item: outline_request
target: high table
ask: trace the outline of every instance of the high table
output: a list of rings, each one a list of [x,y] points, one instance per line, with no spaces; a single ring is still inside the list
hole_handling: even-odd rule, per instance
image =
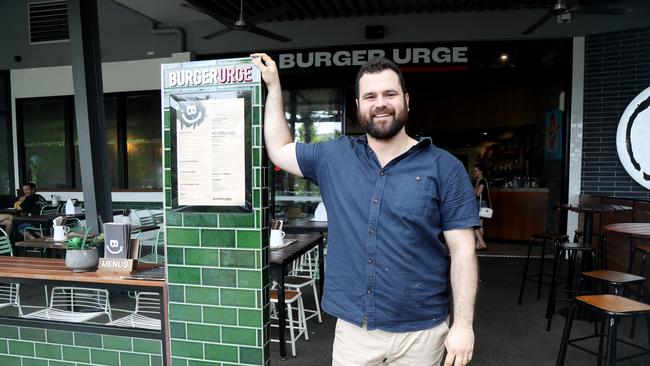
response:
[[[13,228],[12,233],[14,242],[18,236],[18,227],[22,224],[26,223],[35,226],[39,226],[49,229],[53,224],[52,220],[56,219],[57,217],[74,218],[81,220],[85,220],[85,213],[75,214],[71,215],[67,215],[64,213],[54,213],[52,214],[39,215],[25,216],[15,216],[13,223]],[[118,215],[123,214],[124,210],[113,210],[113,215]]]
[[[628,239],[630,247],[630,255],[633,247],[633,239],[643,239],[650,240],[650,223],[616,223],[604,226],[605,234],[616,234],[626,236]],[[607,242],[605,238],[603,245],[602,252],[602,260],[606,261],[603,268],[607,268]]]
[[[322,234],[328,231],[328,221],[314,221],[308,220],[300,220],[284,221],[282,230],[289,234],[319,233]]]
[[[619,212],[630,211],[633,207],[620,205],[606,204],[589,204],[583,205],[563,204],[558,206],[559,209],[571,211],[577,213],[584,213],[584,244],[591,247],[592,241],[593,219],[594,213]]]
[[[92,288],[105,288],[111,290],[157,292],[160,296],[161,322],[161,330],[151,330],[139,328],[127,328],[88,323],[72,323],[68,322],[0,316],[0,324],[28,327],[65,330],[101,334],[125,336],[129,337],[154,339],[162,341],[163,364],[167,366],[168,342],[166,332],[167,304],[166,281],[139,280],[127,278],[122,278],[119,274],[96,272],[74,272],[66,267],[63,259],[36,258],[26,257],[0,257],[0,283],[23,283],[54,286],[59,285]],[[148,269],[152,266],[143,266],[143,269]]]
[[[323,291],[323,236],[316,234],[300,234],[298,235],[286,235],[285,239],[297,239],[297,242],[278,249],[269,249],[269,262],[271,279],[276,281],[278,285],[278,304],[277,304],[279,332],[280,356],[284,359],[286,356],[286,339],[285,335],[286,319],[284,285],[284,278],[291,268],[291,263],[296,260],[316,246],[318,247],[318,256],[319,280],[318,282],[319,296],[322,296]]]

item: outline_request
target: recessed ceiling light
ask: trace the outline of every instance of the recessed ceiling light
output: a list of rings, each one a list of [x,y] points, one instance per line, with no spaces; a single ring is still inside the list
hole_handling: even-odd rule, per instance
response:
[[[500,55],[499,60],[504,63],[509,61],[509,55],[506,53],[504,53]]]

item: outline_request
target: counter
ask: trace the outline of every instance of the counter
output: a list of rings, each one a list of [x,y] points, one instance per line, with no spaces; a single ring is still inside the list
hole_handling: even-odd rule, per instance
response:
[[[546,209],[548,204],[549,188],[490,188],[490,195],[492,206],[494,213],[491,219],[484,220],[484,237],[491,240],[522,241],[528,240],[533,232],[545,232],[545,221]]]

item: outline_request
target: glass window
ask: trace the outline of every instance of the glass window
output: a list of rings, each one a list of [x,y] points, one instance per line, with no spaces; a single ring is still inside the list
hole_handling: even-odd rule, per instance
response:
[[[138,95],[126,97],[126,116],[127,145],[128,187],[132,189],[153,188],[162,188],[162,149],[161,128],[160,95]]]
[[[8,98],[9,82],[8,72],[4,71],[0,73],[0,196],[5,195],[13,195],[13,157],[12,146],[13,148],[11,129],[11,115]]]
[[[285,91],[284,96],[286,118],[289,123],[290,128],[296,142],[316,143],[336,138],[342,135],[342,93],[340,89],[328,88],[316,88],[312,89],[297,89]],[[295,219],[305,217],[313,213],[317,204],[321,201],[320,194],[318,187],[307,180],[292,175],[286,172],[274,170],[273,183],[275,206],[275,215],[279,218]]]
[[[106,137],[107,141],[107,162],[111,177],[111,188],[120,188],[121,177],[119,173],[118,154],[118,150],[119,144],[118,139],[117,118],[118,104],[116,96],[106,96],[104,100]]]
[[[22,124],[22,130],[25,155],[24,164],[25,178],[29,181],[35,182],[39,188],[67,188],[68,159],[65,144],[65,99],[61,98],[56,99],[26,100],[21,102]]]

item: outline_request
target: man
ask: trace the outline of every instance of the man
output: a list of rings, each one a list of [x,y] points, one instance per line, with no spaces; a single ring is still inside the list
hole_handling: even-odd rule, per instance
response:
[[[29,182],[22,185],[22,189],[24,194],[24,198],[19,207],[18,206],[18,211],[29,215],[39,215],[41,211],[42,207],[47,205],[47,202],[45,198],[39,194],[36,193],[36,186],[33,182]],[[32,225],[24,223],[26,224],[22,224],[18,227],[18,231],[24,233],[25,239],[32,239],[36,236],[34,233],[24,232],[26,228]]]
[[[264,133],[267,153],[277,167],[317,183],[329,215],[327,270],[322,308],[338,318],[333,349],[333,365],[439,365],[446,347],[445,365],[465,365],[471,361],[474,341],[473,315],[477,281],[477,271],[473,227],[479,225],[476,201],[466,170],[458,160],[434,146],[429,138],[413,139],[407,135],[404,127],[408,117],[409,98],[399,67],[385,58],[372,59],[362,67],[357,77],[357,105],[359,122],[365,131],[365,136],[354,138],[346,136],[325,143],[309,144],[294,144],[284,117],[281,87],[276,63],[267,54],[252,54],[253,62],[260,70],[268,89],[265,111]],[[450,330],[447,325],[449,310],[449,281],[453,290],[454,320]],[[439,239],[440,232],[444,235],[446,246]]]

